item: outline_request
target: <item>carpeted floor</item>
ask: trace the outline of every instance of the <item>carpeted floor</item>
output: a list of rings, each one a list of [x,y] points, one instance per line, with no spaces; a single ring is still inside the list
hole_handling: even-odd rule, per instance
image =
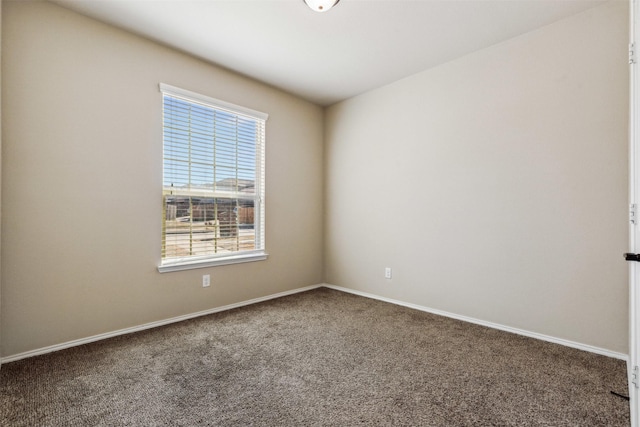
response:
[[[322,288],[275,300],[3,365],[0,371],[0,425],[11,426],[365,426],[629,426],[629,403],[609,392],[627,393],[625,362],[328,289]]]

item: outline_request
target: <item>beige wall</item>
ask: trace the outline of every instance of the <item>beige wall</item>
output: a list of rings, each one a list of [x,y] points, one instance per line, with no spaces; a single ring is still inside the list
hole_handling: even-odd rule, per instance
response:
[[[322,127],[323,109],[274,89],[48,3],[8,1],[4,3],[2,50],[3,136],[2,225],[2,353],[5,357],[55,344],[234,303],[322,282]],[[266,186],[267,250],[270,255],[267,261],[163,274],[156,271],[160,258],[162,150],[160,81],[268,113]],[[212,287],[201,288],[201,275],[211,274]]]
[[[628,13],[625,1],[616,1],[338,104],[326,111],[325,144],[325,279],[328,283],[478,319],[627,354],[627,267],[621,256],[627,246],[627,223]],[[384,280],[384,267],[393,267],[393,280]]]

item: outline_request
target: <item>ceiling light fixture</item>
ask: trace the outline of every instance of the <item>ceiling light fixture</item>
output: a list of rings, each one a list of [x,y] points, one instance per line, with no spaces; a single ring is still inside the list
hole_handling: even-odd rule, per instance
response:
[[[313,10],[317,12],[325,12],[327,11],[337,4],[341,0],[304,0],[305,3]]]

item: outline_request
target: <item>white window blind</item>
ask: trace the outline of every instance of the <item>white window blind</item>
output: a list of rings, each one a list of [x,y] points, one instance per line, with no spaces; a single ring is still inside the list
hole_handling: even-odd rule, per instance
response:
[[[265,125],[268,115],[161,83],[160,88],[163,95],[163,190],[162,227],[162,261],[159,271],[166,271],[257,260],[266,258],[264,232],[264,189]]]

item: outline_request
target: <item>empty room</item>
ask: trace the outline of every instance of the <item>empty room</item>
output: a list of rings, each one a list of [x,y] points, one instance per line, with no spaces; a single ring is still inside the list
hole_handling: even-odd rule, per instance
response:
[[[107,0],[1,0],[0,349],[0,426],[310,425],[503,426],[638,426],[638,383],[634,281],[640,281],[635,244],[635,179],[635,91],[634,3],[623,0]]]

